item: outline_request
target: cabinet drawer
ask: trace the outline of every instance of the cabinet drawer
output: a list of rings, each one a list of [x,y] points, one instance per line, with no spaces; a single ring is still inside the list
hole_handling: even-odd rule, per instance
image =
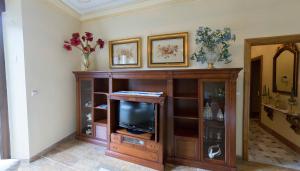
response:
[[[113,134],[115,133],[111,134],[111,142],[116,143],[121,143],[121,136],[117,134]]]
[[[107,128],[105,126],[99,125],[95,125],[95,137],[99,139],[106,140],[107,140]]]
[[[137,157],[148,160],[154,161],[158,161],[159,157],[158,158],[158,154],[151,152],[138,149],[126,146],[126,145],[111,143],[110,144],[110,150],[124,154],[131,155],[129,156]]]
[[[158,152],[160,148],[160,145],[156,143],[148,141],[146,144],[146,149],[153,152]]]
[[[176,158],[180,158],[196,160],[198,159],[198,155],[196,154],[199,154],[198,145],[198,140],[195,138],[185,137],[175,136],[175,156]]]
[[[161,148],[160,148],[161,146],[157,143],[153,142],[149,140],[144,140],[136,138],[133,138],[131,137],[118,134],[112,133],[111,136],[111,141],[112,143],[121,144],[124,146],[132,147],[137,149],[150,151],[151,152],[157,153]],[[124,138],[135,139],[138,141],[143,142],[142,144],[136,144],[129,142],[125,140],[124,139]]]

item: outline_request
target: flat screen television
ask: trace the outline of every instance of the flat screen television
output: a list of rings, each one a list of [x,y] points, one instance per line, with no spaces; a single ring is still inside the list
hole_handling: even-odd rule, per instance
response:
[[[154,128],[155,122],[155,105],[151,103],[135,102],[124,101],[120,101],[119,106],[118,114],[118,118],[119,126],[125,128],[134,133],[144,133],[142,132],[154,133],[155,131],[155,126]]]

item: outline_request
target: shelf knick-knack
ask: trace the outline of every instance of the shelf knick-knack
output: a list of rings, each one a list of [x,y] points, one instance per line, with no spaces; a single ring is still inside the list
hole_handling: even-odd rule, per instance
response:
[[[221,132],[217,132],[216,135],[216,137],[217,141],[221,141],[222,139],[222,133]]]
[[[216,157],[221,155],[222,154],[221,149],[218,143],[217,145],[213,145],[208,148],[208,155],[210,159],[212,159]]]
[[[86,128],[86,132],[85,130],[86,135],[92,135],[92,125],[90,124],[88,124]]]
[[[224,114],[223,114],[221,109],[219,108],[217,115],[217,120],[219,121],[223,121],[224,119]]]
[[[213,118],[212,110],[208,102],[207,102],[205,107],[204,114],[205,119],[210,120],[214,119]]]
[[[217,91],[216,96],[220,98],[224,98],[225,96],[225,90],[221,88],[220,87]]]
[[[90,108],[92,107],[92,101],[88,101],[85,103],[85,107]]]
[[[92,114],[90,113],[89,112],[86,116],[88,122],[91,122],[92,120]]]

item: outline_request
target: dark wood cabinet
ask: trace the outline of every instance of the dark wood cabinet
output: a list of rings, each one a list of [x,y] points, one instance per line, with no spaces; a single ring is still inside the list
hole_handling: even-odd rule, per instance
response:
[[[84,140],[89,142],[103,145],[107,145],[107,141],[108,137],[107,132],[107,115],[108,111],[106,106],[108,101],[109,80],[108,76],[101,78],[103,77],[98,78],[90,76],[83,76],[78,77],[76,73],[77,91],[77,128],[76,137],[79,139]]]
[[[192,160],[199,160],[199,145],[198,138],[196,137],[180,136],[176,136],[175,134],[174,139],[174,145],[175,153],[174,151],[176,158],[178,158]]]
[[[225,69],[206,69],[131,71],[93,72],[75,72],[77,83],[77,107],[78,115],[77,137],[81,139],[100,144],[107,145],[108,150],[112,156],[116,157],[160,170],[166,162],[191,166],[212,170],[236,170],[236,80],[241,68],[229,68]],[[150,140],[139,138],[136,139],[144,142],[144,146],[139,146],[127,145],[121,142],[128,135],[118,132],[118,126],[115,122],[115,114],[117,106],[116,100],[125,99],[112,95],[117,91],[139,91],[160,92],[164,92],[164,108],[160,113],[164,119],[160,120],[161,122],[157,128],[158,131],[154,139]],[[87,113],[92,113],[91,122],[87,120]],[[127,97],[127,101],[135,101],[140,99]],[[142,99],[152,103],[154,99]],[[91,128],[91,132],[86,130]],[[106,104],[107,108],[103,108]]]

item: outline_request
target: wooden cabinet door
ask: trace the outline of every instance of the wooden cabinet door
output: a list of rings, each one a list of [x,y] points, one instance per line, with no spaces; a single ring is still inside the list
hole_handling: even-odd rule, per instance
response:
[[[226,137],[227,133],[226,132],[226,124],[225,120],[229,118],[226,117],[227,109],[227,84],[225,80],[203,80],[202,83],[202,104],[201,104],[203,108],[202,113],[202,138],[202,156],[203,160],[219,163],[224,163],[226,158],[226,144],[227,146]]]
[[[188,159],[193,160],[198,160],[199,149],[198,148],[198,140],[197,138],[187,137],[175,136],[175,154],[176,158]]]
[[[79,132],[78,134],[91,137],[93,136],[93,124],[92,126],[93,120],[93,98],[92,94],[93,88],[93,80],[91,79],[79,79],[79,117],[78,115],[79,123]]]

